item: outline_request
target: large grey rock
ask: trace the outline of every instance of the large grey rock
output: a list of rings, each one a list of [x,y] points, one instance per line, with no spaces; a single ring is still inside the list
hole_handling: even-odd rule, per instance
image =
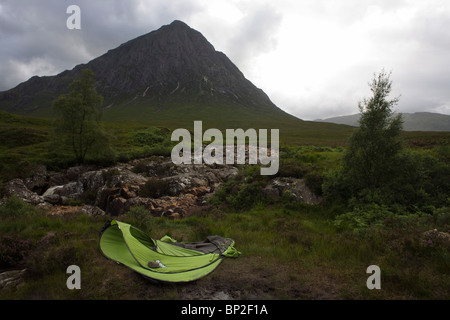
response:
[[[5,184],[5,189],[8,195],[15,196],[17,197],[23,201],[31,204],[36,205],[44,202],[44,198],[36,193],[32,191],[29,190],[26,186],[23,180],[19,179],[13,179]]]
[[[266,196],[274,198],[276,200],[284,195],[288,195],[294,199],[299,202],[310,204],[321,204],[322,198],[313,193],[305,183],[303,179],[291,178],[283,177],[279,177],[271,180],[267,186],[263,190],[263,192]]]
[[[23,269],[21,270],[13,270],[0,273],[0,289],[5,289],[9,288],[16,287],[23,281],[23,276],[26,270],[27,269]]]
[[[85,191],[83,185],[80,181],[72,181],[61,187],[54,190],[53,193],[60,195],[62,197],[66,197],[70,199],[76,199],[74,200],[80,199],[83,192]]]
[[[25,185],[29,190],[37,193],[38,194],[42,194],[47,188],[49,184],[49,177],[45,166],[41,165],[34,167],[34,172],[32,176],[23,180]]]
[[[111,186],[121,188],[129,186],[139,186],[145,184],[145,183],[148,179],[139,174],[137,174],[127,169],[118,170],[118,171],[116,175],[112,175],[111,180]]]
[[[105,211],[104,211],[96,206],[88,205],[84,205],[81,209],[81,211],[92,217],[97,216],[103,216],[106,214]]]

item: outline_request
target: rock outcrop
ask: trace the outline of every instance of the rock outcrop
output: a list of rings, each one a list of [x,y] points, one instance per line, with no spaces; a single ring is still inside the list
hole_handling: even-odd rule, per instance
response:
[[[5,184],[6,191],[28,203],[39,206],[48,210],[49,214],[62,214],[76,212],[83,212],[91,216],[106,215],[119,216],[126,213],[133,207],[143,207],[153,216],[162,216],[174,219],[185,217],[207,205],[207,201],[220,186],[224,182],[238,175],[239,169],[232,165],[209,165],[205,164],[187,165],[174,165],[169,158],[157,158],[136,160],[106,168],[80,167],[73,167],[61,172],[47,172],[43,167],[31,177],[27,179],[13,179]],[[278,200],[288,195],[291,200],[311,204],[319,204],[322,199],[310,191],[302,179],[276,177],[270,180],[262,191],[266,197]]]
[[[272,179],[268,185],[263,189],[263,193],[267,196],[277,200],[284,196],[289,197],[295,201],[314,205],[322,203],[322,199],[311,191],[306,185],[303,179],[292,178],[282,177]]]
[[[122,215],[134,207],[141,206],[147,209],[152,216],[164,216],[175,219],[188,215],[195,207],[204,205],[208,197],[212,195],[222,182],[238,174],[238,170],[235,166],[223,165],[186,165],[174,166],[169,159],[160,159],[159,161],[141,160],[102,169],[97,169],[90,167],[74,167],[61,172],[47,172],[43,167],[28,179],[14,179],[5,184],[5,188],[8,194],[15,196],[28,203],[46,208],[53,214],[63,214],[67,212],[73,212],[73,207],[91,216],[109,214],[115,216]],[[164,195],[152,197],[142,195],[142,190],[150,179],[164,182],[168,187]]]
[[[27,269],[23,269],[21,270],[15,270],[7,271],[0,273],[0,289],[14,288],[18,286],[23,280],[23,276],[26,270]]]

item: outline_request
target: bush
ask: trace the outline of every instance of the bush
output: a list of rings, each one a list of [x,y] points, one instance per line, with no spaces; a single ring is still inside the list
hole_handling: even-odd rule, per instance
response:
[[[282,177],[303,178],[305,174],[310,170],[307,166],[303,165],[296,160],[288,159],[286,160],[282,158],[280,160],[279,172],[278,170],[277,176]]]
[[[385,206],[381,206],[374,204],[363,207],[356,208],[352,211],[344,214],[338,215],[334,220],[334,225],[340,229],[358,230],[376,226],[382,226],[384,220],[395,215]]]
[[[64,270],[75,262],[81,260],[77,248],[68,244],[63,244],[65,245],[51,247],[43,246],[32,252],[25,258],[25,266],[27,269],[26,277],[33,278],[38,278],[43,276],[52,274],[59,271]]]
[[[151,221],[152,217],[148,210],[145,207],[141,206],[131,207],[130,210],[126,213],[125,218],[125,220],[132,225],[144,231],[149,232],[151,231]]]
[[[22,240],[15,236],[4,236],[0,238],[0,269],[15,268],[20,266],[30,250],[31,250],[32,246],[31,242],[27,240]]]
[[[266,198],[262,190],[266,183],[267,177],[261,176],[253,169],[249,169],[243,171],[232,179],[225,182],[220,187],[208,201],[209,205],[223,205],[228,206],[237,211],[247,210],[260,203],[266,202]]]
[[[264,202],[264,195],[262,191],[262,187],[260,183],[256,182],[252,182],[251,184],[246,184],[240,187],[237,193],[229,195],[227,198],[228,203],[236,210],[247,210],[259,203]]]
[[[433,215],[434,220],[436,224],[440,226],[443,230],[447,230],[449,231],[446,231],[450,233],[450,207],[444,207],[434,210]]]
[[[339,169],[335,170],[331,170],[325,173],[323,177],[322,192],[324,196],[326,203],[330,204],[347,205],[348,200],[351,198],[350,188],[350,184],[343,171],[340,167]]]
[[[322,195],[322,185],[324,181],[324,179],[322,175],[315,171],[311,171],[306,174],[304,178],[306,184],[310,189],[313,192],[317,195]]]
[[[379,205],[393,206],[398,205],[413,208],[425,208],[429,206],[440,207],[448,205],[450,190],[450,165],[429,154],[422,154],[415,152],[405,151],[398,155],[398,161],[402,164],[397,166],[396,174],[391,176],[390,180],[381,185],[368,187],[363,187],[356,182],[341,169],[328,172],[324,177],[324,181],[322,187],[323,193],[328,203],[342,203],[347,204],[351,209],[356,204],[366,204],[375,203]],[[349,199],[353,199],[351,204]]]
[[[39,210],[35,207],[31,205],[24,202],[15,196],[13,196],[6,200],[6,201],[0,208],[0,220],[6,219],[27,218],[33,217],[37,214]]]
[[[141,130],[134,133],[131,138],[133,143],[134,144],[138,146],[153,146],[158,144],[162,144],[167,138],[162,131],[157,128],[146,128],[148,129]]]

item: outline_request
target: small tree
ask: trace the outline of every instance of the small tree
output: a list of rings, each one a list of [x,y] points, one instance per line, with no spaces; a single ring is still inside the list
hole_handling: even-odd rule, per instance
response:
[[[403,122],[400,114],[395,116],[393,114],[393,108],[398,102],[398,98],[387,100],[391,90],[392,83],[390,79],[390,75],[382,71],[378,76],[374,76],[373,82],[369,84],[373,95],[369,99],[365,99],[359,103],[360,116],[359,127],[350,138],[350,144],[343,159],[343,169],[344,173],[351,182],[353,194],[363,189],[367,188],[371,189],[386,186],[391,180],[395,178],[398,166],[399,155],[402,148],[402,142],[400,136]]]
[[[400,135],[402,128],[402,120],[401,115],[394,115],[393,108],[398,102],[398,98],[388,99],[392,84],[390,76],[383,71],[377,76],[375,75],[373,80],[369,85],[373,96],[359,103],[360,116],[359,125],[350,138],[350,143],[344,155],[341,169],[335,172],[330,173],[322,187],[325,196],[330,200],[336,200],[340,199],[346,201],[353,197],[357,199],[365,198],[365,200],[382,203],[386,201],[388,193],[394,192],[391,187],[402,179],[403,170],[400,170],[402,143]]]
[[[79,164],[84,163],[88,152],[93,149],[94,145],[102,145],[101,148],[109,148],[106,142],[106,136],[101,125],[101,113],[99,109],[103,103],[103,97],[95,90],[95,75],[90,69],[84,69],[78,79],[74,80],[70,87],[70,92],[59,96],[53,103],[54,109],[58,117],[55,133],[60,141],[71,148],[75,157],[75,161]]]

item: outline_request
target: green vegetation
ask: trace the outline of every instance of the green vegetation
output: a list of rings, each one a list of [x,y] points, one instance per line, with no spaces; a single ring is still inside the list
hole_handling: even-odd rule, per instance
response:
[[[400,116],[392,117],[392,107],[398,100],[387,101],[391,86],[391,82],[386,74],[382,73],[373,82],[371,86],[373,97],[364,101],[364,105],[360,106],[361,113],[360,126],[351,136],[349,145],[342,159],[342,166],[328,172],[324,178],[323,191],[328,203],[341,204],[346,208],[347,212],[340,215],[335,219],[338,226],[345,225],[356,230],[379,225],[386,219],[395,216],[405,216],[427,214],[433,214],[437,211],[446,210],[450,204],[450,167],[448,161],[448,142],[432,150],[413,150],[404,148],[400,133],[402,121]]]
[[[67,168],[76,164],[74,154],[71,147],[62,147],[59,143],[55,144],[54,133],[54,120],[41,118],[25,117],[0,111],[0,186],[7,181],[17,177],[24,178],[31,176],[39,165],[44,165],[50,170],[59,170]],[[164,128],[159,128],[136,124],[103,123],[106,136],[109,142],[109,148],[96,148],[86,155],[84,163],[102,166],[109,165],[116,161],[125,162],[135,159],[161,155],[169,157],[172,147],[170,139],[170,132]],[[102,138],[98,143],[106,141]]]
[[[103,103],[103,97],[96,92],[94,73],[88,69],[84,69],[80,77],[71,84],[69,94],[64,94],[60,96],[52,103],[57,116],[55,133],[54,134],[54,146],[57,153],[61,149],[71,148],[74,156],[74,161],[78,164],[83,164],[89,154],[95,153],[94,157],[97,159],[102,158],[111,158],[113,153],[109,146],[108,140],[101,123],[101,114],[99,110]]]
[[[370,203],[352,209],[350,205],[334,203],[316,206],[297,203],[285,193],[280,200],[267,199],[260,191],[267,177],[261,176],[257,167],[242,166],[238,177],[225,183],[205,208],[194,212],[192,216],[177,220],[151,217],[143,207],[134,207],[120,219],[133,224],[156,238],[168,235],[180,241],[200,241],[210,234],[218,234],[235,239],[237,248],[244,254],[238,259],[224,262],[213,274],[194,283],[181,286],[151,283],[133,272],[105,259],[98,251],[98,234],[108,217],[88,217],[84,213],[50,216],[44,212],[13,197],[0,207],[0,270],[25,268],[30,271],[18,289],[0,290],[0,299],[178,299],[189,298],[192,293],[224,291],[236,298],[295,299],[323,299],[333,298],[356,299],[448,299],[450,260],[448,243],[428,231],[450,232],[450,207],[426,205],[411,210],[406,206],[389,206]],[[320,176],[338,168],[344,152],[343,148],[301,146],[282,149],[283,160],[290,164],[292,172],[299,172],[299,177],[304,177],[313,172]],[[448,165],[448,148],[443,147],[415,150],[416,156],[433,160],[441,169]],[[368,290],[364,284],[367,278],[366,267],[372,264],[380,265],[382,272],[382,290]],[[65,285],[67,265],[79,265],[82,271],[82,290],[68,290]]]
[[[20,287],[0,290],[0,299],[183,299],[196,292],[200,298],[203,290],[207,292],[226,291],[234,298],[297,299],[326,299],[333,298],[356,299],[448,299],[449,261],[448,245],[426,231],[436,228],[450,227],[449,211],[437,213],[402,217],[392,216],[376,227],[366,228],[364,232],[355,233],[352,229],[334,226],[335,208],[304,205],[255,205],[251,209],[238,211],[212,208],[179,220],[149,217],[142,207],[133,208],[120,219],[138,227],[156,239],[166,234],[180,241],[202,241],[207,235],[218,234],[235,239],[239,250],[243,253],[239,259],[231,261],[226,260],[213,274],[194,283],[179,286],[170,284],[154,284],[131,271],[105,259],[98,250],[98,234],[105,221],[104,217],[89,217],[82,213],[59,216],[50,216],[13,198],[0,207],[0,268],[16,269],[27,268],[26,277]],[[365,285],[367,277],[366,268],[372,264],[378,264],[382,270],[382,290],[368,290]],[[81,290],[68,290],[65,285],[67,277],[66,267],[73,264],[80,266],[82,274]]]
[[[131,271],[105,259],[98,250],[98,234],[108,217],[91,217],[73,207],[75,213],[63,215],[49,215],[46,211],[24,203],[13,196],[5,200],[0,206],[0,271],[27,268],[26,277],[19,287],[0,290],[0,299],[177,299],[210,297],[212,292],[223,291],[236,299],[449,299],[450,272],[450,132],[400,132],[399,120],[391,117],[391,104],[387,99],[390,83],[385,75],[373,81],[374,96],[362,105],[362,126],[358,129],[299,121],[287,122],[281,132],[280,167],[277,178],[303,179],[308,187],[325,200],[321,205],[309,205],[299,202],[286,190],[277,199],[267,195],[263,190],[274,177],[260,176],[260,167],[239,165],[239,174],[223,183],[208,202],[183,218],[172,220],[165,217],[152,218],[144,207],[133,207],[119,219],[141,229],[155,238],[168,235],[179,241],[202,241],[207,235],[217,234],[234,239],[242,256],[238,259],[224,262],[213,274],[196,282],[182,285],[153,284]],[[15,177],[30,177],[39,165],[44,165],[50,170],[60,170],[75,164],[73,150],[53,148],[53,121],[0,112],[0,185]],[[186,119],[175,121],[166,129],[167,120],[182,109],[161,110],[152,123],[120,119],[128,110],[116,114],[116,122],[103,122],[113,154],[105,158],[89,152],[83,162],[100,166],[137,159],[133,172],[145,172],[152,161],[162,161],[161,156],[169,157],[173,144],[170,138],[171,130],[183,126],[189,129],[196,115],[196,109],[186,105]],[[165,180],[153,178],[140,191],[139,196],[159,197],[170,193]],[[366,268],[373,263],[381,268],[381,290],[368,290],[366,286]],[[82,290],[68,290],[66,268],[73,264],[80,266],[82,273]],[[70,205],[94,202],[96,194],[86,194],[84,199]],[[275,128],[281,124],[274,120],[258,124],[263,128]],[[224,127],[210,116],[203,126]],[[117,172],[108,169],[104,177],[107,182]],[[234,127],[245,127],[241,119]],[[234,119],[231,111],[225,119]]]
[[[400,115],[393,116],[393,107],[397,104],[398,100],[394,99],[390,101],[386,100],[391,90],[391,82],[388,75],[382,72],[378,77],[374,79],[371,85],[371,89],[373,96],[359,105],[361,115],[359,128],[352,134],[348,148],[343,159],[343,175],[351,187],[350,196],[354,196],[365,188],[370,189],[379,188],[386,185],[391,181],[401,177],[399,155],[402,149],[402,144],[400,138],[400,134],[402,127],[402,119]]]

